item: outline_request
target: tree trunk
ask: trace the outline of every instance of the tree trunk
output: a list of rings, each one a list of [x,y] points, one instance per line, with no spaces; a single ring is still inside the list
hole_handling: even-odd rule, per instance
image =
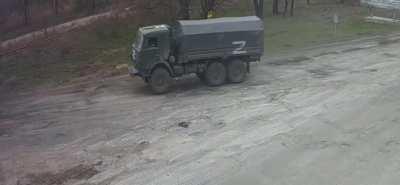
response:
[[[54,0],[54,7],[55,15],[58,15],[59,13],[59,1],[58,0]]]
[[[273,2],[272,9],[273,7],[272,11],[273,15],[278,15],[279,13],[279,4],[278,0],[273,0]]]
[[[212,5],[214,2],[214,0],[201,0],[201,18],[206,19],[208,18],[208,14],[210,10],[211,10],[213,5]]]
[[[201,17],[204,19],[208,19],[209,15],[210,12],[215,10],[216,2],[216,0],[201,0]]]
[[[178,16],[180,19],[189,20],[191,16],[190,15],[190,8],[191,0],[179,0],[179,9]]]
[[[264,0],[260,0],[259,3],[259,16],[257,17],[261,17],[259,18],[264,19]]]
[[[91,9],[92,14],[96,13],[95,12],[96,6],[96,0],[92,0]]]
[[[94,14],[95,13],[96,5],[96,0],[86,0],[87,6],[86,6],[88,11],[88,15]]]
[[[253,2],[255,10],[256,16],[257,16],[262,19],[264,18],[264,1],[262,0],[253,0]]]
[[[285,0],[284,14],[285,17],[287,14],[289,4],[289,0]]]
[[[290,16],[294,16],[295,0],[291,0],[291,7],[290,12]]]
[[[24,17],[24,24],[27,25],[29,24],[30,9],[29,5],[30,6],[29,0],[23,0]]]

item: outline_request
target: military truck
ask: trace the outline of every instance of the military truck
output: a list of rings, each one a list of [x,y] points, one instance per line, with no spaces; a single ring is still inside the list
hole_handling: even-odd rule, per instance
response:
[[[147,82],[155,93],[164,93],[168,91],[174,78],[189,74],[196,74],[203,81],[211,86],[219,86],[223,84],[227,81],[233,83],[240,83],[244,81],[248,72],[250,72],[250,62],[259,61],[264,52],[264,28],[263,21],[259,18],[255,16],[242,17],[222,18],[202,20],[177,21],[173,26],[165,25],[160,25],[143,27],[138,30],[136,41],[132,47],[132,64],[129,68],[130,76],[139,76]]]

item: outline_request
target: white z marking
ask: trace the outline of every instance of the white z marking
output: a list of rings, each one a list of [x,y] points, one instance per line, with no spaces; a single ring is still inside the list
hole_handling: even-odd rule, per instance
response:
[[[243,50],[245,47],[247,43],[246,41],[235,41],[231,43],[234,45],[238,45],[238,46],[233,52],[233,54],[243,54],[248,52]]]

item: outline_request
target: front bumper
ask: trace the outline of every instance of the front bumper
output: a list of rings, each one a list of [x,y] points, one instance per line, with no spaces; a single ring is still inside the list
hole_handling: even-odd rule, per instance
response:
[[[129,66],[128,68],[130,76],[133,77],[140,76],[139,71],[133,66]]]

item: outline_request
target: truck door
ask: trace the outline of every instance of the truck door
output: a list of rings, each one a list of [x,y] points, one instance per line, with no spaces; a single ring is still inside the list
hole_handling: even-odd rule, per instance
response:
[[[150,70],[151,70],[152,66],[153,66],[160,61],[160,42],[158,37],[147,37],[145,41],[145,45],[141,55],[141,59],[146,62],[146,70]],[[149,72],[151,71],[147,71]]]

